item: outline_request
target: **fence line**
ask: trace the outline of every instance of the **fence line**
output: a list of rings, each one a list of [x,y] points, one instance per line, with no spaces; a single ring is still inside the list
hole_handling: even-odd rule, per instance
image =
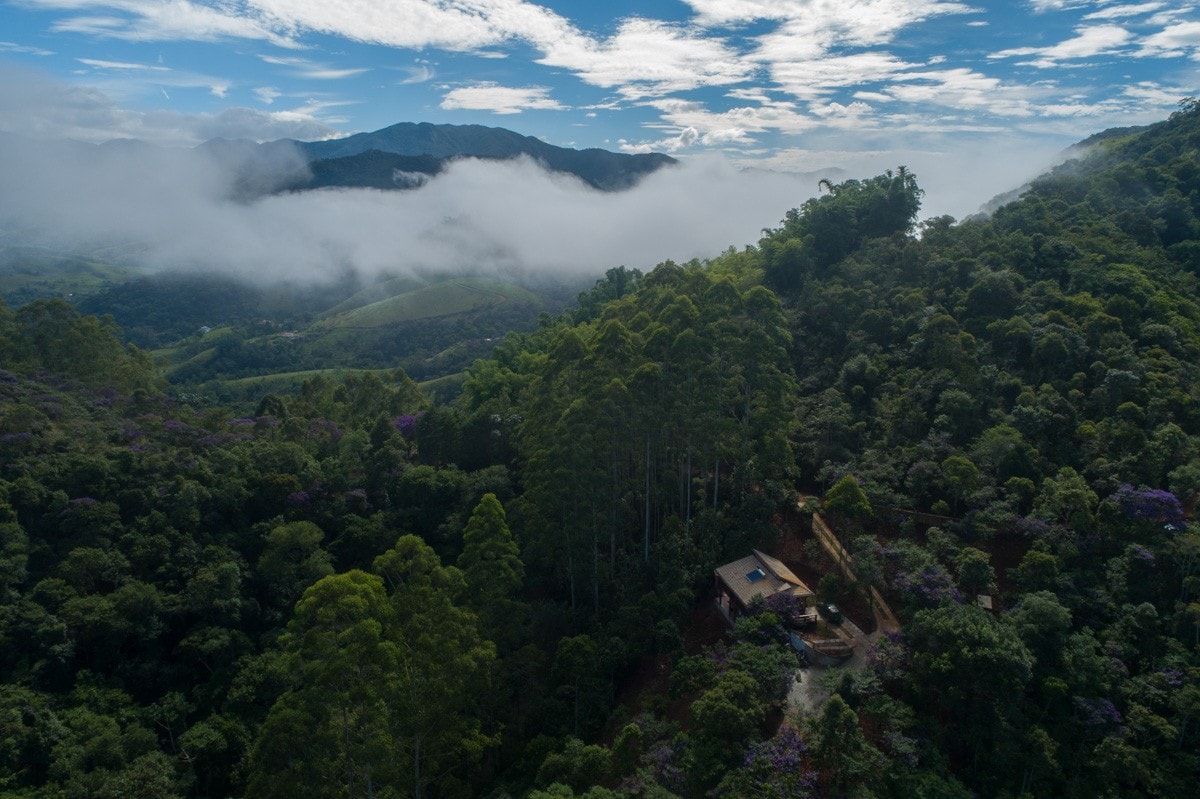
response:
[[[818,513],[813,513],[812,529],[820,542],[835,560],[843,574],[851,581],[857,583],[858,581],[850,567],[852,559],[833,532]],[[877,627],[884,632],[899,632],[900,626],[898,619],[878,590],[873,585],[870,590]]]

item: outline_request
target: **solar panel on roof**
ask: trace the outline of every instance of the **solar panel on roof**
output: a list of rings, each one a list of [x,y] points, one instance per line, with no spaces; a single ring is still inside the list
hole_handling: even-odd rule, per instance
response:
[[[747,580],[752,583],[756,582],[765,578],[765,574],[761,568],[757,568],[746,575]]]

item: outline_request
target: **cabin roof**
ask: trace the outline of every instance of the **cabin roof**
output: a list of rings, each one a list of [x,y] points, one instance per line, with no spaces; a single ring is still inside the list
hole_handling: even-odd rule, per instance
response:
[[[757,598],[763,598],[786,591],[801,597],[811,596],[813,592],[781,561],[758,550],[753,550],[751,555],[719,567],[715,571],[716,577],[724,584],[743,607],[748,607]]]

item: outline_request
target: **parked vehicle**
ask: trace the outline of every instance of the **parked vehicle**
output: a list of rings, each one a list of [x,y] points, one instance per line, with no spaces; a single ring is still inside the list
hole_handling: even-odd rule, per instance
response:
[[[822,603],[818,605],[818,609],[829,624],[836,625],[840,625],[844,618],[842,613],[835,603]]]

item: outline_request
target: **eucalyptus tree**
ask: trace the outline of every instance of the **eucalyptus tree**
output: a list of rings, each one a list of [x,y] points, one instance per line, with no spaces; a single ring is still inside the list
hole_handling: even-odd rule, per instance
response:
[[[306,590],[280,643],[289,683],[260,728],[250,760],[249,794],[259,796],[369,797],[379,795],[407,795],[421,799],[431,786],[467,788],[463,776],[499,738],[495,730],[485,730],[481,717],[494,675],[495,647],[481,635],[477,616],[460,605],[466,588],[461,572],[442,566],[435,552],[414,536],[403,536],[391,550],[375,559],[374,574],[356,570],[323,578]]]
[[[476,506],[463,533],[464,547],[457,564],[468,584],[464,602],[479,615],[482,630],[505,653],[516,648],[524,637],[529,608],[520,598],[524,582],[525,568],[516,542],[507,523],[504,508],[494,493],[487,493]]]

